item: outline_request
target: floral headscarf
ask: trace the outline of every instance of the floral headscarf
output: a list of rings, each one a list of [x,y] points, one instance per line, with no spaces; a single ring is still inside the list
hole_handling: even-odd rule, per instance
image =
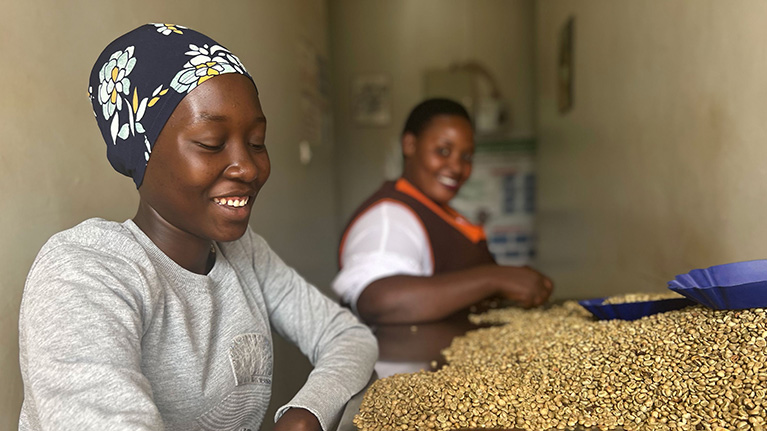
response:
[[[186,95],[209,78],[226,73],[238,73],[252,78],[237,57],[215,41],[200,33],[180,25],[166,24],[146,24],[121,36],[107,46],[96,62],[91,72],[88,91],[98,126],[107,145],[107,158],[117,171],[133,178],[137,188],[141,185],[146,167],[153,147],[162,129],[176,107]]]

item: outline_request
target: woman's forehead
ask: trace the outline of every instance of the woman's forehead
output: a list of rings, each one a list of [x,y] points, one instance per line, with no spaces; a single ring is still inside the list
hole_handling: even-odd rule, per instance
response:
[[[208,123],[221,123],[232,119],[232,116],[245,117],[254,121],[265,122],[265,117],[263,113],[257,91],[251,81],[244,76],[231,74],[208,80],[195,91],[186,96],[176,108],[175,116],[183,116],[186,121]]]
[[[447,114],[439,114],[430,118],[421,132],[421,134],[427,133],[436,133],[449,131],[458,129],[465,131],[472,132],[472,127],[470,122],[465,118],[459,115]]]

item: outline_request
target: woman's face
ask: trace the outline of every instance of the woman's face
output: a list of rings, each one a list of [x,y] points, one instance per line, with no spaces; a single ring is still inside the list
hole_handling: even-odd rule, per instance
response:
[[[438,115],[431,119],[424,130],[417,136],[407,133],[403,138],[403,153],[405,157],[405,163],[403,176],[428,197],[439,204],[446,205],[458,192],[463,183],[469,178],[472,168],[472,159],[474,151],[473,131],[470,122],[463,117],[455,115]]]
[[[159,216],[175,228],[204,240],[231,241],[240,238],[245,232],[255,198],[269,176],[270,162],[265,144],[266,122],[255,87],[247,77],[239,74],[225,74],[208,80],[188,94],[176,108],[161,132],[153,149],[143,182],[139,190],[142,201],[152,207]]]

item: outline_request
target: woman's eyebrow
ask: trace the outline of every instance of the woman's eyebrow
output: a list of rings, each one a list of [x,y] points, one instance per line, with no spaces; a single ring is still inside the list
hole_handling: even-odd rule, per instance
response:
[[[195,121],[218,122],[224,122],[229,118],[225,115],[221,115],[205,112],[201,112],[196,115]],[[258,116],[254,122],[259,123],[265,123],[266,121],[265,116]]]
[[[218,115],[205,112],[200,112],[197,116],[196,120],[200,120],[214,122],[221,122],[226,121],[227,117],[223,115]]]

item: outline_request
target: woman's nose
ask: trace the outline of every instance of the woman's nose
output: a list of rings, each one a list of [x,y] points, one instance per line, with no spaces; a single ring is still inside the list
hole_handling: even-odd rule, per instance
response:
[[[456,173],[458,173],[462,171],[463,165],[461,157],[458,155],[451,155],[451,156],[448,160],[448,166],[450,170]]]
[[[229,154],[228,164],[224,174],[229,178],[245,182],[252,182],[258,177],[259,171],[259,167],[255,156],[251,151],[248,143],[238,143],[235,145],[229,145],[227,149]]]

